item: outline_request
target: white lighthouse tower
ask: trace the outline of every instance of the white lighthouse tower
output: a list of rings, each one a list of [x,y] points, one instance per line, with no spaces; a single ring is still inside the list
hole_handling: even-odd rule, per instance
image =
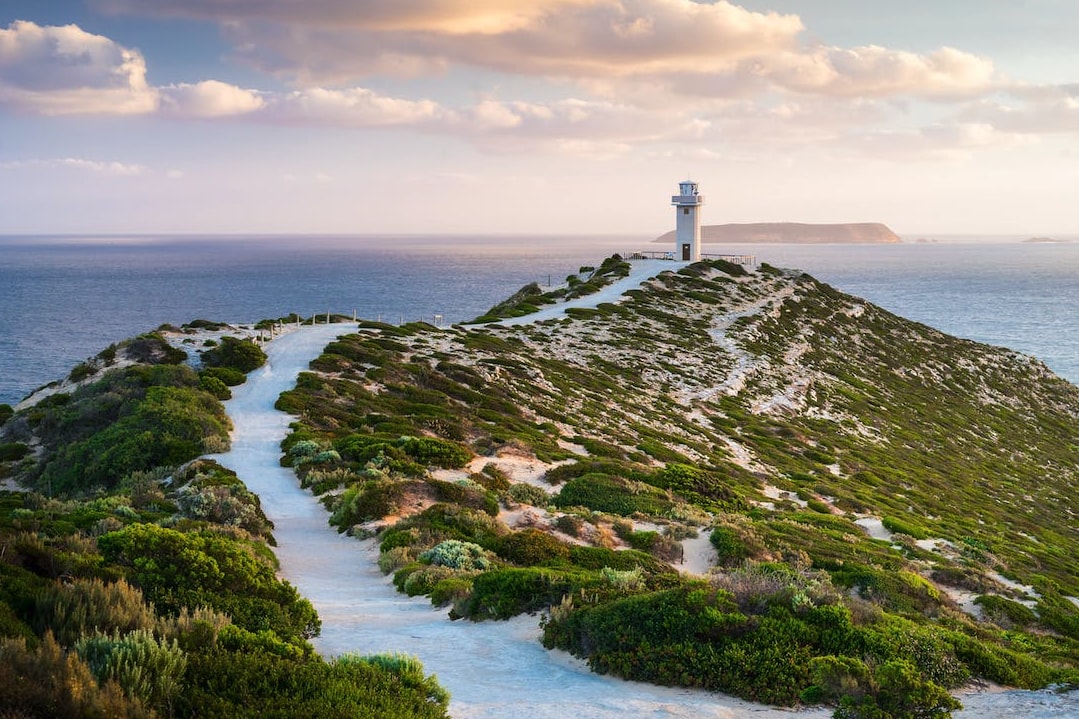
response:
[[[689,180],[679,182],[680,193],[671,197],[676,210],[675,258],[684,261],[699,261],[701,257],[701,237],[699,208],[704,203],[704,197],[699,194],[697,183]]]

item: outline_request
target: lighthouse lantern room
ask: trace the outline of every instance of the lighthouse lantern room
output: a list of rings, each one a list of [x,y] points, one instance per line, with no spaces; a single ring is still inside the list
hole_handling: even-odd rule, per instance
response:
[[[679,182],[679,194],[672,196],[672,203],[676,209],[675,258],[684,261],[699,261],[701,257],[701,237],[699,208],[704,203],[704,197],[699,194],[697,183],[689,180]]]

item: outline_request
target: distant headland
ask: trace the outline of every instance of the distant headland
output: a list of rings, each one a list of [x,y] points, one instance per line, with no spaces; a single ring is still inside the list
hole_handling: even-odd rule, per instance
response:
[[[708,243],[779,243],[806,244],[841,243],[845,244],[864,243],[868,244],[901,243],[902,239],[883,223],[859,223],[815,224],[784,222],[780,223],[756,223],[709,225],[701,227],[701,240]],[[669,243],[673,241],[675,232],[670,231],[656,239],[656,243]]]

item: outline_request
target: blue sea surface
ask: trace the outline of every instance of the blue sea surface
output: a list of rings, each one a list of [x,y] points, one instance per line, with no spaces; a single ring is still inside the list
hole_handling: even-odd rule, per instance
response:
[[[246,323],[295,312],[305,316],[328,311],[394,323],[417,320],[452,324],[476,317],[529,282],[557,283],[582,265],[595,265],[614,252],[658,249],[647,237],[286,236],[0,237],[0,403],[14,404],[37,387],[65,376],[74,365],[116,342],[168,323],[179,325],[197,318]],[[896,313],[960,336],[1014,349],[1037,356],[1063,377],[1079,382],[1079,243],[1034,245],[1001,241],[888,245],[708,245],[705,251],[752,254],[768,264],[803,269],[844,291],[863,297]]]

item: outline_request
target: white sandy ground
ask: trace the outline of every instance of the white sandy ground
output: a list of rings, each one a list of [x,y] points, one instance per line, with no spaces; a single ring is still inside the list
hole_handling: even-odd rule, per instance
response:
[[[823,708],[796,712],[748,703],[722,695],[629,682],[590,673],[583,663],[561,652],[548,652],[538,643],[538,618],[524,615],[507,622],[450,622],[444,610],[432,609],[426,599],[401,596],[376,567],[377,546],[374,540],[357,541],[339,534],[327,524],[327,513],[314,497],[300,488],[292,471],[279,465],[280,446],[292,418],[272,408],[280,392],[292,387],[296,377],[332,338],[352,329],[352,324],[309,327],[280,337],[266,347],[270,361],[236,389],[226,408],[234,424],[233,449],[215,458],[236,472],[260,497],[266,513],[274,523],[282,574],[313,602],[323,621],[322,635],[313,643],[324,655],[401,651],[418,656],[452,694],[450,713],[458,719],[499,719],[524,711],[533,719],[734,718],[739,717],[823,719],[831,714]],[[1037,692],[982,692],[962,696],[967,709],[956,715],[965,719],[1056,719],[1079,717],[1079,696]]]

